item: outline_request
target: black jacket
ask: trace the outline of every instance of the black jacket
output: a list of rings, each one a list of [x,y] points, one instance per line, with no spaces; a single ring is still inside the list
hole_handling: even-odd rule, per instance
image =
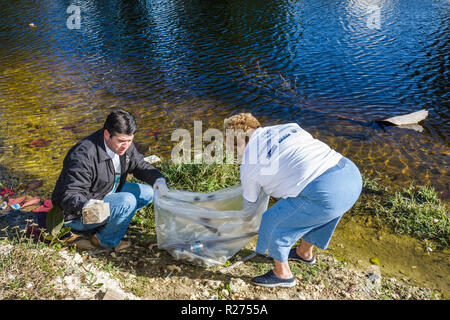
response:
[[[51,198],[54,205],[58,205],[63,211],[65,216],[65,222],[80,217],[80,213],[83,206],[89,199],[97,199],[102,200],[112,188],[114,184],[115,176],[114,166],[112,160],[106,151],[104,141],[103,129],[102,129],[83,139],[70,149],[64,160],[61,173],[57,181]],[[131,174],[138,179],[153,186],[157,178],[164,177],[159,171],[147,162],[143,160],[144,156],[137,151],[133,143],[132,143],[124,155],[120,156],[121,170],[121,176],[119,185],[115,192],[120,192],[126,180],[128,174]]]

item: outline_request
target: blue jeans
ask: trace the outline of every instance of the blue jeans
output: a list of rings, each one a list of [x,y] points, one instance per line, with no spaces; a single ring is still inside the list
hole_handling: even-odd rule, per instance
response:
[[[102,246],[113,248],[116,247],[124,236],[129,225],[136,211],[142,208],[152,202],[154,193],[152,187],[148,185],[126,182],[122,188],[121,192],[108,194],[102,201],[110,203],[110,215],[104,222],[97,224],[82,224],[81,217],[67,222],[64,224],[75,230],[82,231],[92,230],[98,228],[96,234],[99,241]]]
[[[334,231],[342,215],[352,207],[359,197],[362,189],[362,178],[358,169],[352,161],[343,157],[336,166],[329,169],[306,186],[297,197],[288,198],[279,200],[264,213],[261,222],[256,249],[257,253],[264,254],[268,249],[268,255],[277,261],[284,262],[288,261],[288,255],[291,248],[300,238],[322,249],[326,249]]]

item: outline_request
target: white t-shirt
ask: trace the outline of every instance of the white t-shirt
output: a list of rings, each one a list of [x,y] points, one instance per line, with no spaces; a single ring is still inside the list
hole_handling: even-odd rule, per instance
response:
[[[328,169],[336,165],[343,156],[332,149],[326,144],[314,138],[296,123],[285,124],[259,128],[253,133],[245,149],[240,168],[240,177],[243,190],[243,195],[246,200],[252,202],[256,201],[261,187],[267,195],[279,198],[296,197],[309,183]]]
[[[120,175],[121,171],[120,156],[112,151],[108,146],[107,147],[106,141],[104,141],[107,154],[110,156],[113,161],[114,166],[115,170],[115,173],[119,173]]]
[[[105,145],[105,150],[106,148],[107,153],[111,158],[112,159],[115,171],[115,180],[114,184],[112,188],[108,194],[114,193],[117,188],[119,184],[121,175],[121,171],[120,156],[114,152],[107,146],[106,141],[104,141]]]

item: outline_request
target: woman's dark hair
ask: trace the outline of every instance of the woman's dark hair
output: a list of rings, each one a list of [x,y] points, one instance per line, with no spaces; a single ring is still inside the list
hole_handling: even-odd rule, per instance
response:
[[[107,118],[104,125],[104,129],[108,130],[111,136],[118,134],[123,134],[132,135],[136,132],[137,128],[136,122],[134,116],[130,113],[122,109],[120,109],[110,113]]]

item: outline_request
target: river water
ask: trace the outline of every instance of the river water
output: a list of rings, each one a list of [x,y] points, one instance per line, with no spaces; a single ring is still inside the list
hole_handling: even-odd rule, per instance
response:
[[[2,111],[0,122],[0,167],[2,172],[44,181],[44,190],[51,192],[68,149],[79,140],[102,126],[107,113],[114,108],[123,107],[135,114],[139,129],[135,139],[142,152],[168,158],[176,142],[170,141],[172,132],[178,128],[190,130],[193,135],[194,120],[202,120],[202,131],[210,128],[223,129],[223,119],[234,113],[245,111],[252,112],[264,126],[295,121],[316,137],[351,159],[366,173],[381,172],[389,176],[387,183],[406,185],[412,180],[435,187],[447,204],[449,197],[449,106],[450,4],[448,0],[276,1],[250,0],[246,1],[116,0],[28,1],[3,1],[0,10],[0,104]],[[426,108],[430,115],[414,129],[380,126],[375,120],[417,111]],[[74,28],[73,11],[68,10],[70,5],[79,6],[80,23]],[[44,140],[42,147],[28,145],[39,138]]]

